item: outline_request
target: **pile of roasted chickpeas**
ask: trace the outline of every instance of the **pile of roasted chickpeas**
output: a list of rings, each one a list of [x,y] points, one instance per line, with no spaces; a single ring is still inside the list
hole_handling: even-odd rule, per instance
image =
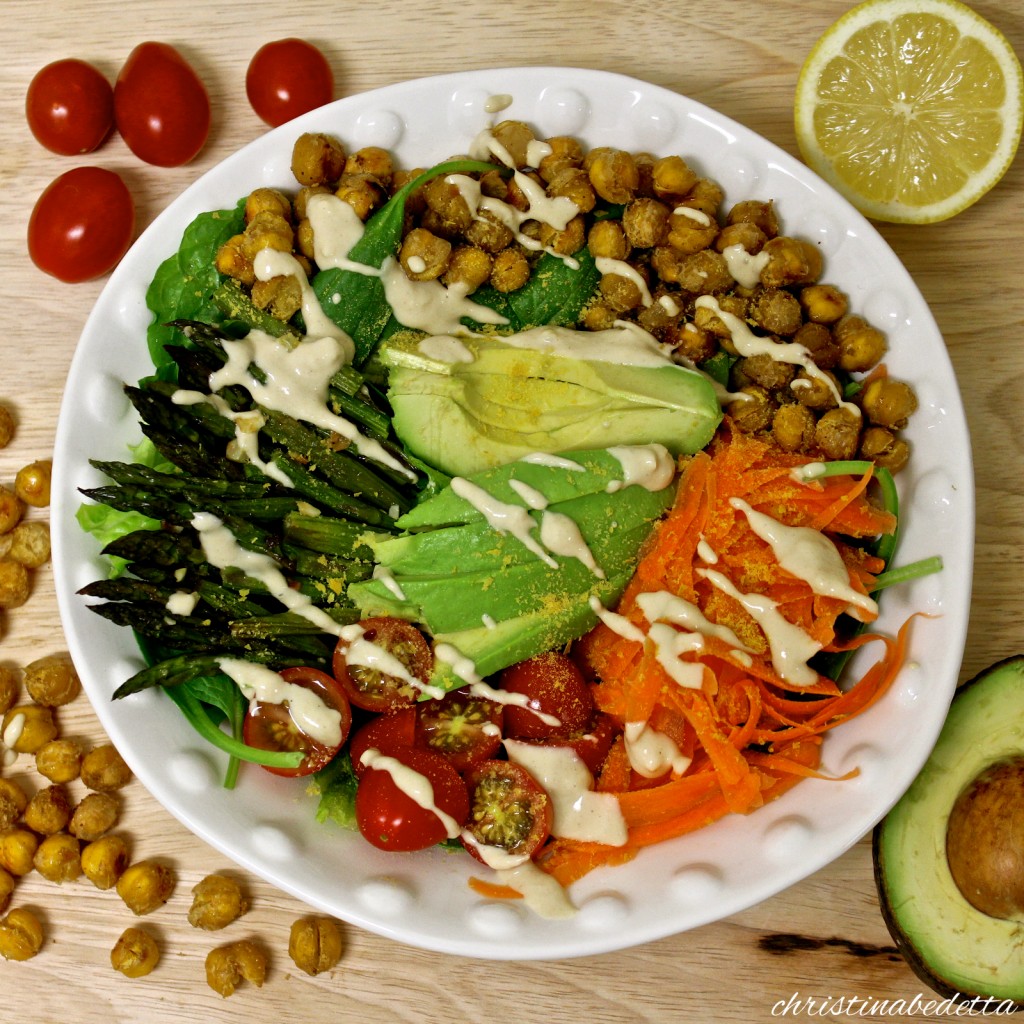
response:
[[[744,200],[724,208],[724,190],[676,154],[662,157],[605,147],[586,150],[571,136],[537,140],[529,125],[511,120],[498,123],[491,132],[517,166],[551,197],[569,197],[580,211],[562,231],[531,219],[522,226],[528,245],[488,210],[475,216],[455,184],[436,176],[409,199],[399,260],[411,280],[437,280],[471,294],[486,284],[505,294],[524,285],[542,249],[570,257],[586,243],[592,256],[627,263],[630,272],[605,271],[578,327],[598,331],[623,320],[636,322],[673,349],[681,362],[698,367],[723,352],[730,357],[728,415],[739,430],[771,436],[784,450],[827,459],[866,458],[895,472],[906,464],[910,449],[901,432],[918,404],[912,387],[886,373],[887,338],[851,308],[846,293],[822,280],[823,260],[820,250],[808,240],[784,235],[772,201]],[[386,151],[373,146],[350,152],[333,136],[309,133],[297,137],[293,149],[294,194],[261,187],[248,196],[245,230],[221,247],[217,267],[249,289],[255,304],[286,322],[301,308],[301,290],[294,276],[256,280],[252,260],[263,247],[292,252],[308,272],[315,270],[312,230],[305,210],[310,195],[332,192],[351,205],[364,221],[420,169],[400,170]],[[821,376],[767,354],[738,357],[729,328],[716,313],[695,303],[702,295],[714,296],[721,309],[742,319],[755,334],[781,344],[798,343],[849,398],[841,404]],[[531,203],[515,179],[496,170],[479,176],[482,194],[527,212]],[[741,286],[731,273],[728,256],[738,247],[760,263],[756,282]]]
[[[0,756],[3,770],[31,757],[41,784],[34,789],[13,777],[0,774],[0,958],[25,962],[40,953],[46,941],[46,930],[39,914],[27,906],[13,906],[19,881],[32,871],[51,883],[66,884],[84,878],[99,890],[113,890],[132,914],[141,918],[162,908],[174,893],[178,879],[173,867],[156,857],[132,861],[128,841],[118,830],[122,807],[120,792],[132,779],[131,771],[112,743],[104,742],[85,750],[79,741],[60,734],[60,709],[75,701],[82,685],[69,653],[61,652],[44,655],[23,667],[0,661]],[[7,613],[27,602],[31,589],[30,572],[49,560],[49,528],[45,522],[24,519],[26,508],[49,505],[49,461],[31,463],[17,474],[13,491],[0,487],[0,609]],[[204,965],[208,985],[222,996],[231,995],[242,981],[261,986],[267,976],[268,958],[261,945],[250,939],[240,939],[212,948]],[[205,876],[193,889],[188,921],[195,928],[211,932],[226,928],[249,910],[249,902],[239,881],[220,873]],[[338,924],[331,918],[313,915],[294,920],[289,935],[288,954],[299,969],[312,976],[332,969],[341,958],[343,942]],[[118,937],[110,952],[111,967],[128,978],[150,975],[161,959],[160,945],[150,929],[132,924]],[[6,447],[14,434],[14,420],[6,406],[0,404],[0,448]]]

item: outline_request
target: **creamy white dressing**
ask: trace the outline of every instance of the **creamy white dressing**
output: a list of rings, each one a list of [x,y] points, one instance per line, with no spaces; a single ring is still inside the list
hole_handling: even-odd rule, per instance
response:
[[[330,707],[315,693],[307,687],[285,681],[280,674],[261,664],[226,657],[218,659],[219,668],[234,681],[248,701],[285,705],[294,724],[300,731],[327,746],[337,746],[342,742],[341,715],[337,709]]]
[[[497,871],[497,881],[513,889],[522,895],[527,906],[541,917],[550,920],[570,918],[578,912],[566,891],[555,878],[529,860],[519,866]]]
[[[643,644],[646,634],[625,616],[604,607],[595,594],[589,598],[589,604],[592,610],[601,622],[622,638]]]
[[[743,512],[753,532],[770,546],[780,566],[788,572],[807,583],[814,593],[846,601],[848,605],[847,612],[859,618],[877,616],[878,604],[870,597],[856,590],[850,583],[848,570],[836,546],[823,534],[813,528],[788,526],[754,509],[742,499],[734,498],[730,502],[731,506]]]
[[[602,275],[616,275],[625,278],[633,283],[640,292],[642,305],[649,308],[654,302],[646,280],[634,267],[627,262],[609,257],[597,257],[594,262],[598,270]]]
[[[360,755],[360,763],[370,769],[386,771],[392,778],[397,788],[422,808],[435,816],[441,822],[449,839],[458,838],[462,830],[460,824],[435,803],[433,786],[428,778],[394,758],[383,754],[377,748],[369,748]]]
[[[445,335],[436,335],[427,337],[420,341],[417,347],[422,354],[431,359],[448,364],[464,363],[472,363],[475,358],[473,354],[463,341],[456,337]]]
[[[663,590],[640,593],[637,598],[637,603],[649,623],[664,622],[707,636],[712,636],[735,648],[744,651],[750,651],[729,627],[711,622],[706,617],[697,605],[668,591]]]
[[[584,539],[577,522],[564,513],[546,511],[542,513],[540,524],[540,540],[544,547],[554,555],[578,560],[599,579],[606,579],[605,571],[597,562],[591,550]]]
[[[658,299],[658,303],[670,317],[678,316],[681,311],[679,305],[671,295],[665,294]]]
[[[646,778],[657,778],[670,771],[675,775],[682,775],[692,762],[692,758],[682,752],[676,743],[668,736],[652,728],[648,722],[626,722],[623,732],[625,747],[630,765],[637,773]]]
[[[460,838],[465,845],[473,850],[487,866],[497,871],[513,869],[529,861],[531,858],[529,853],[514,854],[502,847],[479,842],[470,830],[466,829],[462,831]]]
[[[790,471],[790,478],[799,483],[809,483],[824,476],[827,471],[827,464],[823,462],[812,462],[804,465],[795,467]]]
[[[737,283],[746,288],[754,288],[759,284],[761,274],[770,260],[770,253],[764,250],[757,254],[750,254],[740,243],[724,247],[722,253],[729,273]]]
[[[509,94],[494,94],[487,99],[484,105],[485,112],[493,114],[500,113],[509,107],[513,102],[513,97]]]
[[[546,141],[539,139],[532,139],[527,143],[526,154],[526,159],[527,165],[534,168],[538,167],[542,161],[553,153],[553,147]]]
[[[191,616],[199,600],[199,594],[194,592],[177,591],[168,598],[165,604],[166,610],[173,615],[185,617]]]
[[[569,471],[585,472],[585,467],[579,463],[563,456],[542,452],[535,452],[523,456],[518,460],[524,463]]]
[[[545,495],[537,489],[526,483],[517,479],[510,479],[508,482],[510,487],[524,502],[528,507],[534,510],[543,510],[548,506],[549,502]]]
[[[818,680],[818,674],[808,664],[809,659],[821,649],[820,645],[801,629],[787,620],[778,610],[777,603],[766,596],[758,594],[744,594],[724,575],[712,569],[697,569],[698,574],[707,579],[718,589],[737,600],[752,617],[764,633],[769,645],[773,667],[780,677],[795,686],[802,687],[813,685]]]
[[[9,748],[13,748],[20,738],[24,730],[26,724],[27,718],[24,712],[17,712],[12,715],[3,733],[2,741],[5,746]]]
[[[478,676],[470,684],[470,692],[473,696],[489,700],[505,706],[514,706],[530,711],[543,723],[555,729],[561,725],[561,720],[554,715],[530,706],[530,698],[525,694],[493,687]]]
[[[596,792],[593,788],[593,778],[585,763],[571,747],[541,745],[506,739],[504,745],[510,761],[519,764],[529,772],[551,799],[553,812],[552,834],[558,837],[622,847],[628,840],[628,829],[616,797],[610,793]]]
[[[695,306],[712,310],[729,330],[733,345],[741,356],[748,357],[760,354],[767,355],[774,361],[799,366],[811,377],[826,385],[840,407],[852,412],[859,418],[861,414],[859,408],[853,403],[845,401],[835,381],[817,366],[810,351],[804,346],[796,342],[781,342],[755,335],[745,321],[722,308],[714,296],[704,295],[695,299]]]
[[[678,206],[673,209],[673,214],[680,215],[693,221],[697,224],[703,227],[709,227],[712,223],[712,219],[708,214],[701,210],[685,206]]]
[[[687,653],[698,653],[705,647],[704,637],[697,633],[681,631],[666,623],[654,622],[648,627],[647,638],[653,648],[655,658],[672,680],[681,688],[703,689],[704,667],[700,661],[684,661],[682,656]]]
[[[381,645],[377,644],[366,638],[364,628],[356,622],[340,628],[339,637],[348,644],[344,649],[343,656],[346,665],[352,667],[363,667],[398,679],[418,691],[432,698],[439,699],[444,696],[444,691],[441,687],[432,686],[415,676],[400,659]]]
[[[605,490],[613,492],[626,487],[635,485],[652,492],[661,491],[671,483],[676,474],[676,460],[662,444],[653,443],[648,445],[614,446],[608,448],[607,452],[619,463],[622,473],[622,481],[611,481]]]
[[[441,642],[434,645],[434,656],[437,661],[449,667],[455,676],[471,686],[486,686],[477,672],[475,663],[450,643]]]
[[[643,367],[674,365],[670,350],[661,345],[654,336],[633,322],[619,321],[613,327],[595,331],[581,331],[559,326],[542,326],[499,337],[503,344],[524,349],[529,349],[552,355],[582,360]]]
[[[719,557],[717,553],[705,538],[702,535],[698,541],[696,552],[703,562],[709,565],[717,564]]]
[[[397,580],[388,568],[380,564],[375,564],[372,574],[372,578],[381,582],[385,587],[397,600],[402,601],[406,600],[406,596]]]
[[[191,524],[197,530],[205,558],[212,565],[220,569],[235,568],[263,584],[271,595],[288,609],[300,615],[326,632],[340,637],[343,627],[302,593],[290,587],[287,579],[272,558],[265,554],[244,549],[220,519],[211,513],[199,512],[192,517]]]

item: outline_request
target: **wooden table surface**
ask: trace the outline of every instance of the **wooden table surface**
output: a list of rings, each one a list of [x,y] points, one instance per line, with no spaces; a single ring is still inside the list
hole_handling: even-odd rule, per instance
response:
[[[32,203],[50,179],[78,163],[94,162],[120,171],[136,197],[140,230],[192,180],[265,130],[244,97],[244,73],[252,53],[269,40],[297,34],[321,45],[335,69],[338,97],[412,78],[462,69],[557,64],[612,70],[645,79],[707,103],[796,154],[791,112],[798,67],[820,33],[853,4],[845,0],[649,0],[644,4],[545,0],[338,4],[301,0],[275,5],[226,0],[216,4],[176,5],[147,0],[65,0],[59,5],[28,0],[2,0],[3,50],[0,78],[0,400],[13,405],[19,419],[16,440],[0,454],[0,481],[10,484],[20,466],[51,454],[59,400],[78,335],[104,282],[64,285],[38,272],[26,255],[25,230]],[[49,936],[42,954],[27,963],[0,962],[0,1019],[12,1022],[113,1022],[270,1021],[458,1022],[558,1020],[764,1022],[789,998],[902,1000],[932,996],[896,953],[878,911],[867,839],[793,889],[721,922],[630,950],[573,961],[496,963],[452,958],[406,947],[347,926],[345,955],[336,970],[314,980],[294,970],[286,952],[288,928],[304,906],[260,880],[235,871],[251,893],[252,909],[229,936],[257,936],[271,953],[270,977],[261,991],[246,986],[226,1001],[205,986],[204,953],[221,938],[192,929],[185,920],[192,885],[211,870],[235,870],[225,858],[191,835],[136,783],[126,789],[123,826],[133,837],[136,856],[170,855],[180,872],[176,895],[148,920],[160,938],[164,958],[153,976],[132,982],[110,970],[109,949],[130,919],[118,897],[81,881],[60,887],[32,874],[19,883],[15,901],[39,911]],[[880,228],[930,303],[955,364],[973,438],[978,512],[973,608],[961,680],[1024,648],[1024,294],[1020,284],[1022,163],[1019,157],[1000,185],[965,214],[936,226]],[[112,80],[132,45],[148,39],[170,42],[184,51],[208,85],[215,119],[208,143],[194,163],[171,170],[142,165],[115,136],[96,154],[79,160],[53,156],[34,142],[23,117],[23,95],[34,72],[53,59],[74,56],[95,62]],[[0,617],[0,660],[20,664],[64,647],[50,571],[42,569],[28,604]],[[979,0],[977,8],[1024,50],[1024,4],[1019,0]],[[61,714],[63,732],[94,744],[103,734],[84,696]],[[942,1019],[912,1011],[859,1019]],[[24,757],[12,772],[31,775]]]

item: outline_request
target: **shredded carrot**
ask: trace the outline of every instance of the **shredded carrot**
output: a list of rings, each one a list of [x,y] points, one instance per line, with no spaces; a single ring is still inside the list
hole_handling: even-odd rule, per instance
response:
[[[523,894],[512,887],[491,882],[481,879],[475,876],[471,876],[468,881],[469,887],[482,896],[493,899],[523,899]]]
[[[849,606],[846,600],[815,594],[807,582],[783,569],[771,547],[749,526],[747,506],[789,526],[813,528],[831,538],[848,570],[850,588],[867,595],[884,564],[857,546],[856,541],[893,532],[896,518],[869,502],[870,475],[832,476],[805,483],[794,471],[811,460],[781,451],[769,441],[732,430],[728,419],[709,449],[690,458],[683,468],[674,505],[656,528],[616,609],[644,634],[649,626],[641,606],[641,595],[666,591],[732,634],[704,635],[702,645],[677,656],[697,673],[681,681],[670,674],[651,639],[627,639],[602,622],[576,645],[575,654],[590,675],[596,706],[619,724],[671,722],[691,760],[684,773],[650,780],[633,771],[622,735],[617,738],[596,784],[599,790],[616,794],[628,831],[627,843],[619,848],[557,838],[549,843],[538,863],[566,885],[599,866],[626,862],[643,847],[701,829],[730,813],[750,813],[807,778],[835,778],[819,770],[822,735],[868,708],[884,694],[904,661],[912,616],[893,638],[870,632],[844,641],[840,621]],[[882,657],[846,689],[824,675],[793,684],[773,661],[769,638],[741,601],[709,573],[722,574],[739,593],[767,597],[777,612],[805,632],[819,651],[851,651],[874,641],[884,645]]]

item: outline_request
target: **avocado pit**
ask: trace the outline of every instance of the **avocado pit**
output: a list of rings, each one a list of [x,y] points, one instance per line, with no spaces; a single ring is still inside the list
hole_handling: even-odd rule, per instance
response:
[[[951,875],[962,895],[976,909],[991,917],[1008,920],[1024,919],[1024,753],[996,762],[982,771],[960,792],[951,810],[946,833],[946,855]]]

